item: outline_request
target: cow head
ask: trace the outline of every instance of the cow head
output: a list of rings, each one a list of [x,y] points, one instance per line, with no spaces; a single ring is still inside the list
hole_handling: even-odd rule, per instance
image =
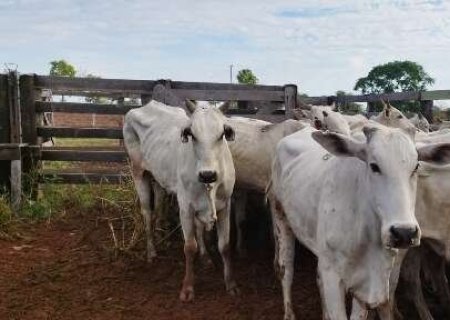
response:
[[[404,130],[371,125],[364,128],[366,142],[359,142],[350,137],[334,133],[325,133],[318,131],[313,133],[313,138],[329,152],[340,157],[354,157],[365,163],[365,173],[360,182],[367,195],[368,204],[380,222],[381,240],[385,247],[396,248],[404,248],[420,244],[420,229],[415,216],[415,205],[417,182],[417,170],[419,166],[419,160],[441,164],[450,163],[450,144],[430,145],[416,149],[411,134]]]
[[[182,129],[181,136],[181,141],[184,143],[191,141],[194,154],[197,161],[197,177],[199,182],[206,184],[213,184],[218,180],[221,169],[221,162],[224,152],[229,152],[226,141],[230,141],[234,140],[234,130],[225,123],[225,118],[221,111],[225,110],[229,106],[228,102],[223,104],[217,108],[209,105],[199,106],[187,99],[186,105],[190,115],[190,121],[188,125]]]
[[[394,107],[389,103],[385,103],[382,99],[381,102],[383,106],[383,111],[376,116],[371,119],[386,126],[396,128],[404,129],[406,130],[415,129],[415,127],[409,120],[401,111]]]
[[[418,114],[414,114],[416,115],[410,119],[411,123],[417,127],[420,130],[428,133],[430,130],[430,125],[427,119],[419,112]]]

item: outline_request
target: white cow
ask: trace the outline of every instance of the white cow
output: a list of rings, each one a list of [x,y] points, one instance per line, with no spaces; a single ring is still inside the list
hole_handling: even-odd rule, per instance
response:
[[[372,124],[363,129],[368,141],[360,142],[342,135],[306,129],[282,139],[278,145],[272,172],[272,185],[269,194],[273,217],[276,242],[276,263],[281,278],[286,319],[294,319],[291,298],[291,286],[293,277],[294,241],[296,237],[318,257],[318,281],[322,296],[325,319],[347,319],[345,307],[345,293],[349,291],[360,305],[378,308],[381,319],[389,319],[389,278],[397,249],[419,244],[420,230],[414,214],[416,191],[418,160],[432,161],[438,157],[450,162],[450,158],[444,150],[450,149],[450,145],[421,148],[417,151],[412,138],[413,132]]]
[[[389,103],[384,103],[384,101],[381,101],[383,105],[383,110],[376,116],[371,117],[370,121],[371,120],[375,121],[389,127],[406,129],[407,130],[415,129],[415,126],[407,118],[401,111],[394,107]]]
[[[184,249],[186,260],[186,271],[180,295],[181,301],[191,301],[194,297],[194,281],[193,262],[197,249],[196,232],[202,232],[204,228],[210,230],[216,222],[219,242],[219,248],[224,264],[224,274],[226,289],[232,294],[237,293],[237,287],[233,277],[230,263],[229,240],[229,222],[230,200],[235,180],[235,173],[232,158],[226,142],[234,139],[234,130],[225,121],[225,117],[217,108],[209,106],[198,107],[187,101],[187,107],[191,113],[188,117],[183,109],[175,107],[169,107],[154,100],[143,107],[129,111],[125,116],[124,133],[124,142],[132,164],[132,173],[146,227],[148,256],[150,260],[156,254],[151,235],[151,213],[149,205],[150,183],[145,174],[147,170],[165,191],[176,194],[180,211],[180,218],[185,242]]]
[[[427,119],[420,113],[416,114],[414,114],[414,116],[409,119],[413,125],[414,125],[420,130],[427,133],[430,131],[430,125]]]
[[[237,233],[237,249],[242,255],[244,251],[242,228],[241,228],[246,216],[245,211],[245,206],[247,197],[246,190],[252,190],[264,193],[270,179],[271,166],[277,143],[280,139],[297,131],[309,125],[303,122],[290,119],[274,124],[265,121],[239,117],[232,117],[227,119],[227,123],[234,129],[235,133],[236,139],[228,144],[232,155],[236,172],[236,187],[234,195],[235,207],[235,221]]]

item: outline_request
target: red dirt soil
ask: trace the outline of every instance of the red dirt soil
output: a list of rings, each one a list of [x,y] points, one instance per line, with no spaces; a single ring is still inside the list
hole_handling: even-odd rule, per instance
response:
[[[111,251],[111,234],[105,221],[98,219],[100,215],[96,211],[83,214],[72,214],[54,221],[20,227],[22,239],[12,241],[0,241],[0,319],[210,319],[282,319],[283,313],[280,285],[273,272],[270,250],[243,260],[235,259],[236,277],[242,291],[239,298],[228,296],[225,291],[220,268],[196,266],[195,302],[184,304],[177,299],[184,271],[184,261],[181,241],[176,241],[169,250],[161,251],[158,259],[150,266],[135,255],[120,254],[115,259]],[[315,259],[307,252],[301,251],[297,259],[303,263],[296,270],[293,292],[296,315],[302,319],[321,319],[321,308],[315,278]]]

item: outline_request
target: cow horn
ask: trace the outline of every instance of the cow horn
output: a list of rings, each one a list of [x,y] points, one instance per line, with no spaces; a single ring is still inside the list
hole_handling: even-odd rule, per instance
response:
[[[197,107],[195,103],[190,100],[186,99],[185,102],[186,107],[187,109],[190,113],[194,113]]]

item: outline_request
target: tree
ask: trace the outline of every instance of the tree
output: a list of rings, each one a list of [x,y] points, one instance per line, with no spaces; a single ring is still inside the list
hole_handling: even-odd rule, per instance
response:
[[[343,103],[338,105],[339,109],[339,111],[345,114],[357,114],[362,112],[361,105],[358,104],[353,102],[346,102],[348,103]],[[338,97],[347,95],[348,94],[344,91],[340,90],[336,92],[336,96]]]
[[[427,87],[433,84],[436,81],[427,74],[422,66],[415,62],[409,61],[395,61],[376,66],[372,69],[366,77],[358,79],[353,90],[360,90],[363,94],[376,93],[388,93],[404,91],[425,91]],[[393,105],[403,111],[410,111],[417,112],[420,110],[420,106],[418,102],[401,102],[399,103],[393,103]],[[376,104],[377,112],[382,108],[380,104]]]
[[[253,85],[257,84],[259,80],[253,73],[250,69],[243,69],[238,72],[237,77],[238,83],[243,84],[248,84]]]
[[[58,76],[73,77],[76,75],[76,71],[75,67],[66,61],[64,60],[55,60],[50,62],[50,67],[51,65],[50,71],[50,75],[54,76]]]

